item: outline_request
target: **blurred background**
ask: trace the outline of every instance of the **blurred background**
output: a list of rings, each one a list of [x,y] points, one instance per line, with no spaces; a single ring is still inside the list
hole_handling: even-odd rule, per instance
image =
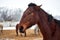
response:
[[[60,20],[60,0],[0,0],[0,24],[3,24],[3,28],[4,30],[9,29],[15,29],[16,24],[19,23],[24,11],[25,11],[28,6],[29,3],[34,3],[38,5],[41,5],[42,3],[42,7],[41,8],[45,10],[47,13],[52,15],[55,19]],[[33,29],[35,28],[35,24],[34,27],[30,28]]]

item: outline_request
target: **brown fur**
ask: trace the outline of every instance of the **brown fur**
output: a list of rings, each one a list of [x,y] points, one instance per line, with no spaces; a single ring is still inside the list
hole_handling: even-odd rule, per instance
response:
[[[22,31],[25,32],[26,30],[27,29],[31,27],[33,25],[37,24],[41,31],[43,36],[43,40],[60,40],[60,27],[59,26],[54,19],[53,17],[50,22],[49,20],[48,22],[48,17],[49,13],[48,15],[41,7],[40,9],[41,5],[40,7],[32,3],[28,5],[30,6],[25,10],[21,20],[19,24],[20,26],[17,27],[20,29],[22,29],[19,27],[23,27]],[[32,5],[33,5],[33,6],[32,7]],[[49,18],[50,18],[50,17],[49,16]]]

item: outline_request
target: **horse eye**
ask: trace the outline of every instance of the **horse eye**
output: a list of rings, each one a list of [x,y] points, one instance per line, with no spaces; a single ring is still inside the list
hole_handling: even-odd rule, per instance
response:
[[[31,14],[30,12],[28,15]]]

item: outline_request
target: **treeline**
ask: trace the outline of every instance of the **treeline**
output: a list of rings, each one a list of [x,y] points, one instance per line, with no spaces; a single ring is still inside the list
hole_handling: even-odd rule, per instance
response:
[[[21,13],[21,9],[19,8],[13,9],[9,9],[4,7],[0,7],[0,21],[19,21],[20,19]]]

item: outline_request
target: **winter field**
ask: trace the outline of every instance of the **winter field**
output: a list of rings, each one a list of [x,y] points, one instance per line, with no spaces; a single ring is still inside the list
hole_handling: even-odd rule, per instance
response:
[[[3,32],[4,33],[0,34],[0,40],[43,40],[41,33],[39,35],[35,35],[33,30],[30,30],[30,29],[26,31],[27,35],[26,37],[23,37],[19,34],[17,37],[16,34],[15,30],[3,30]]]
[[[34,30],[34,29],[36,25],[35,25],[29,29],[26,30],[27,36],[26,37],[22,37],[20,34],[20,32],[18,36],[16,36],[15,28],[16,29],[15,27],[18,22],[0,22],[0,24],[3,24],[3,33],[0,33],[0,40],[43,40],[43,38],[41,32],[40,33],[40,34],[35,35]]]
[[[0,22],[0,24],[4,25],[3,26],[3,30],[15,30],[17,28],[15,28],[17,23],[19,23],[19,21],[17,22],[7,21],[5,22]],[[34,28],[38,25],[35,25],[30,28],[31,29],[36,29]]]

